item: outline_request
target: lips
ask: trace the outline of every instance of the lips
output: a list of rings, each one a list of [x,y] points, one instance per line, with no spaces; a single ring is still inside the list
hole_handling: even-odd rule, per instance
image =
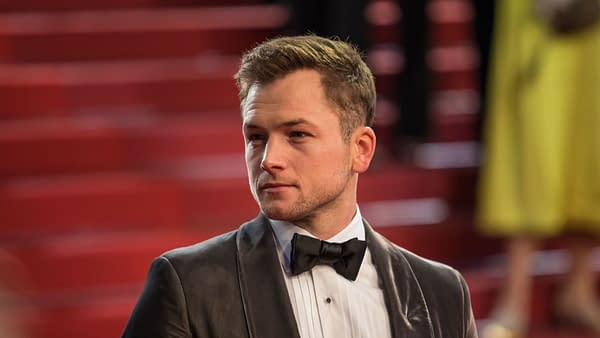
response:
[[[259,190],[263,190],[272,191],[278,190],[291,187],[295,186],[291,184],[290,184],[275,182],[267,182],[269,183],[265,183],[259,184]]]

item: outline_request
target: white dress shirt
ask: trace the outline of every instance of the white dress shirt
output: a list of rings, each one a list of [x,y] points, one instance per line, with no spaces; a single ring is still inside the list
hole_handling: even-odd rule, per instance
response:
[[[301,338],[386,338],[391,337],[391,332],[388,315],[380,283],[369,250],[367,249],[356,281],[351,281],[336,273],[334,269],[327,265],[318,265],[310,270],[295,276],[291,275],[290,270],[291,239],[295,233],[315,237],[307,231],[289,222],[270,220],[275,235],[284,277]],[[348,226],[327,241],[335,243],[344,242],[353,238],[365,241],[365,231],[360,212],[357,206],[356,214]]]

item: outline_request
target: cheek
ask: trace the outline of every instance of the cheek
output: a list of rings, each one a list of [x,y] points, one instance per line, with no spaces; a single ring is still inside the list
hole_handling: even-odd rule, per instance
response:
[[[319,177],[323,180],[325,184],[334,177],[337,177],[351,170],[349,158],[351,158],[344,149],[334,148],[336,149],[328,149],[321,154],[320,155],[318,160],[312,161],[309,162],[310,168],[306,168],[308,172],[312,173],[313,176]]]
[[[260,165],[260,160],[259,162],[260,157],[255,150],[250,149],[246,146],[245,155],[245,161],[247,169],[249,173],[256,171],[257,169]]]
[[[322,162],[332,170],[346,170],[350,162],[351,155],[350,150],[348,146],[341,145],[337,145],[329,148],[325,151],[321,157],[322,158]]]

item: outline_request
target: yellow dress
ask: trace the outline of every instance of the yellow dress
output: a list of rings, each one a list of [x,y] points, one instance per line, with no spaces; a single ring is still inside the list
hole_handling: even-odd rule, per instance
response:
[[[510,236],[520,234],[547,236],[558,234],[568,227],[600,234],[600,30],[598,26],[570,35],[554,35],[533,13],[531,1],[521,0],[497,0],[496,21],[492,52],[486,122],[484,133],[484,149],[478,197],[478,225],[484,234]]]

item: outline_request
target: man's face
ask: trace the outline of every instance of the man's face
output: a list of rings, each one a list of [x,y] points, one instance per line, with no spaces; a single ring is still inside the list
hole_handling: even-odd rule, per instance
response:
[[[243,131],[245,142],[245,156],[251,192],[263,212],[270,218],[279,220],[294,221],[306,220],[327,212],[335,212],[349,203],[355,203],[355,187],[352,183],[354,175],[351,158],[351,145],[342,139],[338,114],[330,103],[326,100],[318,72],[311,70],[298,70],[266,86],[252,85],[243,109]]]

